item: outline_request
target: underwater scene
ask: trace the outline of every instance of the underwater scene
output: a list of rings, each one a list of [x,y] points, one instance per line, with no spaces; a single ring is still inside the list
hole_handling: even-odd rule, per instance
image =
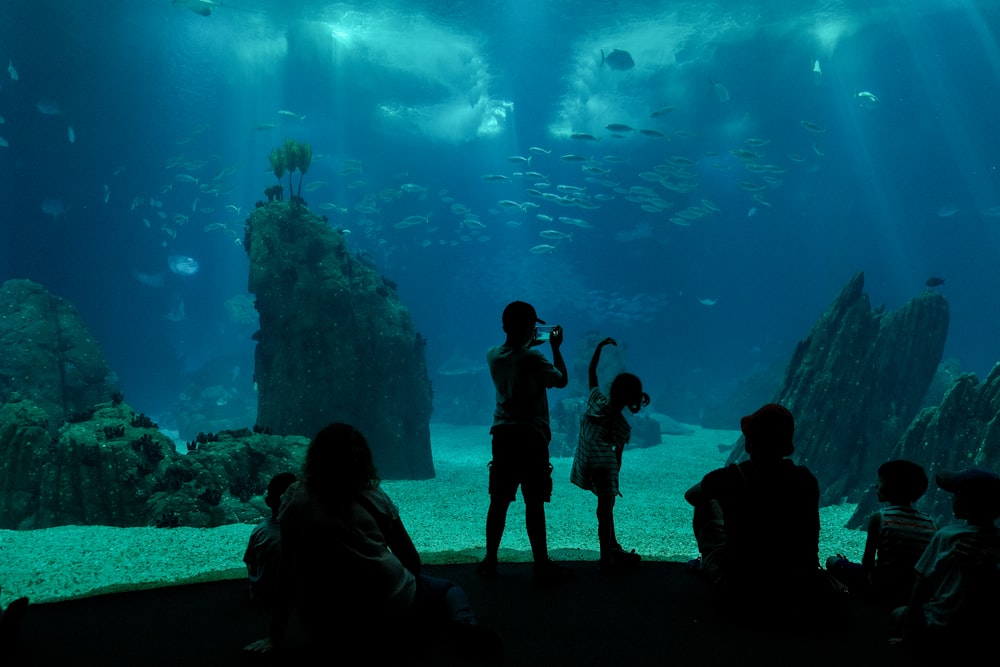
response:
[[[0,327],[0,583],[5,598],[61,599],[113,588],[240,574],[249,529],[269,512],[261,497],[271,474],[299,468],[307,439],[330,420],[354,422],[370,439],[385,483],[426,561],[482,558],[494,392],[484,354],[502,341],[501,312],[514,299],[532,303],[545,323],[563,326],[570,387],[549,391],[555,490],[549,509],[549,540],[556,558],[596,559],[595,498],[568,483],[579,419],[587,398],[587,366],[598,340],[616,338],[599,367],[602,384],[624,369],[639,376],[652,402],[636,416],[622,471],[617,530],[646,558],[684,560],[697,554],[683,489],[742,453],[739,418],[775,399],[797,416],[797,459],[815,471],[824,490],[821,559],[838,550],[860,557],[863,534],[853,516],[872,507],[873,470],[888,457],[912,457],[927,468],[998,464],[994,370],[1000,321],[1000,191],[995,110],[1000,104],[1000,6],[990,2],[609,1],[327,2],[316,0],[113,0],[102,2],[6,0],[0,11]],[[516,503],[500,557],[531,558]],[[72,581],[32,550],[67,554]],[[90,558],[103,563],[92,583],[75,580]],[[108,546],[105,557],[73,547],[80,541]],[[196,552],[173,573],[166,554]]]

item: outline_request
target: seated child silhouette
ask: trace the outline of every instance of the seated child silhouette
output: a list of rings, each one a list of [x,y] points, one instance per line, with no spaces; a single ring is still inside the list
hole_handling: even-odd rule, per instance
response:
[[[939,487],[953,494],[953,513],[961,522],[946,526],[937,531],[915,566],[917,577],[908,606],[893,611],[895,641],[902,641],[904,648],[924,656],[947,655],[951,664],[961,664],[961,660],[990,647],[1000,619],[996,599],[1000,591],[1000,532],[995,522],[1000,515],[1000,477],[989,470],[971,469],[956,473],[938,473],[936,480]]]
[[[893,460],[880,465],[876,487],[879,501],[887,504],[870,515],[867,526],[867,538],[861,563],[852,562],[840,553],[827,559],[827,569],[835,577],[846,585],[853,594],[869,597],[892,608],[907,604],[916,576],[914,568],[938,527],[930,515],[914,508],[913,504],[923,496],[928,487],[928,479],[923,467],[908,460]]]
[[[248,571],[249,589],[251,600],[267,604],[274,602],[274,594],[281,553],[280,528],[277,518],[282,496],[291,484],[296,481],[295,474],[284,472],[275,476],[270,480],[264,500],[266,505],[271,509],[271,516],[258,524],[252,531],[243,559]]]

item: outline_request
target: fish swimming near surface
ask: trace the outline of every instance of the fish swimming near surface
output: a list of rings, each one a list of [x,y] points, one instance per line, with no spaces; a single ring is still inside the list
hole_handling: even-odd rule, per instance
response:
[[[929,287],[935,287],[943,285],[945,283],[945,279],[940,277],[932,276],[927,279],[925,284]]]
[[[173,0],[173,6],[186,8],[201,16],[210,16],[213,8],[221,5],[221,3],[208,0]]]
[[[601,51],[602,59],[601,64],[607,64],[611,69],[619,71],[625,71],[633,68],[635,63],[632,57],[627,51],[615,49],[609,54],[605,55],[603,49]]]

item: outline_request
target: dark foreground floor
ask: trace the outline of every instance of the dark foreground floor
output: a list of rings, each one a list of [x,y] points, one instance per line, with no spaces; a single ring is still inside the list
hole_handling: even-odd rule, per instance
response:
[[[885,613],[853,600],[856,619],[852,630],[838,638],[813,639],[772,636],[739,628],[717,615],[707,584],[677,563],[645,562],[634,572],[606,576],[589,563],[574,563],[577,579],[557,589],[536,588],[532,583],[530,564],[501,564],[501,577],[492,581],[479,580],[472,565],[426,565],[426,574],[454,580],[466,589],[482,621],[502,634],[506,647],[505,665],[828,665],[835,666],[876,664],[883,667],[902,664],[894,649],[887,644]],[[0,665],[209,665],[218,666],[248,664],[240,650],[243,645],[266,634],[267,612],[245,603],[244,581],[225,581],[95,597],[76,601],[30,606],[23,622],[17,654],[0,657]],[[350,641],[331,632],[331,657],[355,656],[348,664],[382,664],[377,646],[360,647],[362,657],[349,647]],[[415,662],[439,665],[470,664],[439,646]],[[273,663],[302,662],[302,651],[293,651]]]

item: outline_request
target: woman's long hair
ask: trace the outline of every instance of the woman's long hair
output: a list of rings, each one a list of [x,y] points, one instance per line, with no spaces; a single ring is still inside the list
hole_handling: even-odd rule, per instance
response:
[[[302,476],[303,483],[325,503],[348,500],[360,491],[376,488],[380,482],[373,460],[371,451],[363,434],[353,426],[343,423],[332,423],[318,432],[311,441],[305,459]]]

